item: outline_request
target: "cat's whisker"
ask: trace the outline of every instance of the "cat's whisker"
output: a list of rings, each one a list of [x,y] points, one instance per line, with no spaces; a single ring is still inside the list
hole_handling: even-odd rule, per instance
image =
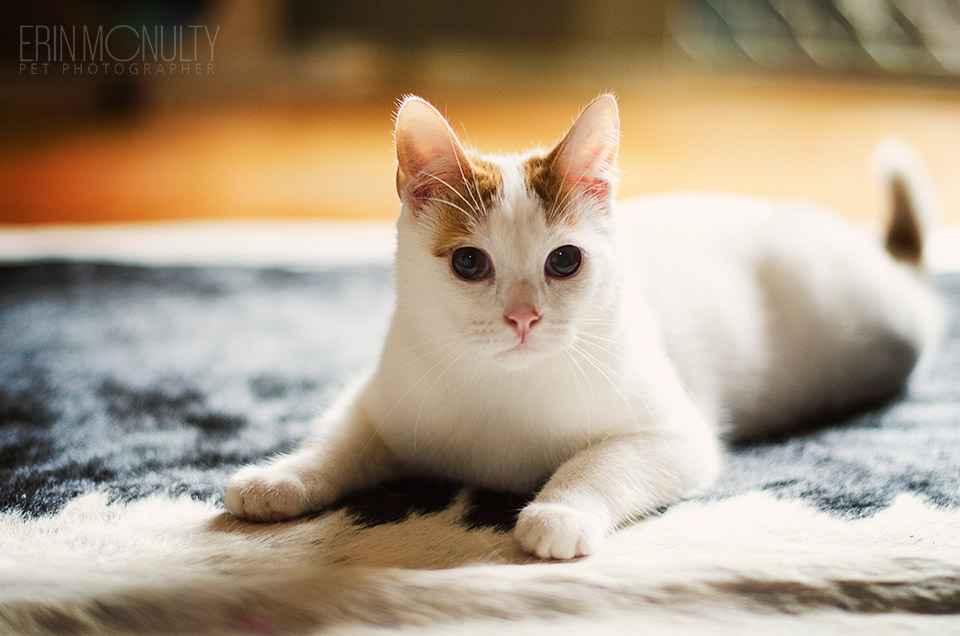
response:
[[[582,340],[576,343],[582,354],[590,356],[599,364],[603,365],[603,368],[612,374],[616,376],[616,370],[603,360],[599,355],[607,355],[612,357],[619,361],[624,359],[619,353],[603,346],[599,343]],[[586,347],[590,347],[596,350],[596,353],[587,351]]]
[[[612,320],[605,320],[601,319],[589,320],[576,319],[563,322],[557,324],[572,324],[576,326],[594,329],[601,329],[615,333],[614,329],[620,325],[620,321]]]
[[[566,204],[568,200],[573,200],[571,194],[575,189],[570,187],[563,195],[561,199],[555,201],[550,216],[552,218],[560,218],[561,214],[566,212],[567,206]],[[561,180],[561,184],[565,184],[569,175],[570,166],[572,162],[567,162],[565,166],[563,177]]]
[[[455,188],[448,182],[436,175],[425,172],[424,176],[431,178],[439,182],[448,188],[448,189],[459,197],[469,209],[473,209],[471,202],[466,199],[460,191]],[[475,223],[479,224],[479,220],[475,217],[471,215],[471,220]]]
[[[481,209],[485,219],[489,217],[489,212],[484,201],[484,198],[480,192],[480,186],[477,178],[476,171],[471,171],[471,173],[475,195],[471,194],[471,198],[475,198],[479,203],[478,207]],[[461,173],[462,175],[462,168]],[[469,193],[469,186],[468,191]]]
[[[565,366],[569,367],[583,399],[587,420],[587,434],[588,438],[592,436],[592,419],[595,408],[595,393],[592,385],[583,369],[572,353],[567,350],[563,350],[561,360],[569,360],[569,364]],[[585,392],[578,374],[587,381],[591,391],[591,398],[588,404]]]
[[[423,397],[420,404],[414,424],[413,437],[413,444],[415,451],[417,446],[417,431],[421,420],[424,407],[430,394],[438,382],[451,367],[467,352],[467,348],[462,348],[458,354],[437,374],[433,382],[424,393]]]
[[[579,194],[573,196],[574,189],[570,188],[567,192],[563,193],[562,197],[553,204],[550,214],[550,218],[562,218],[566,211],[575,204],[580,199]]]
[[[608,356],[620,364],[628,359],[618,352],[605,347],[598,343],[581,340],[578,344],[584,353],[591,353],[595,358],[599,358],[601,356]],[[591,352],[586,351],[587,346],[595,351]],[[607,368],[612,372],[614,369]]]
[[[598,334],[592,334],[588,332],[582,332],[577,334],[577,337],[595,346],[602,344],[608,344],[614,347],[623,345],[622,341],[617,338],[607,336]],[[616,349],[612,348],[607,349],[603,349],[610,353],[615,354],[619,353]]]
[[[594,341],[607,342],[614,345],[623,346],[624,342],[622,337],[618,334],[581,329],[576,332],[576,338],[588,338]],[[611,348],[610,353],[616,353]]]
[[[453,391],[456,397],[456,412],[461,412],[461,406],[463,402],[463,397],[467,390],[467,382],[469,377],[468,374],[459,374],[459,379]]]
[[[550,217],[555,218],[561,218],[566,213],[567,209],[577,202],[580,198],[578,189],[569,187],[563,197],[554,204]],[[597,154],[590,163],[580,174],[578,180],[594,170],[601,159],[601,155]],[[566,183],[569,173],[569,169],[573,162],[567,162],[561,183]],[[570,196],[576,192],[577,196]]]
[[[374,430],[375,435],[379,432],[380,428],[387,422],[395,410],[399,407],[410,392],[426,378],[438,367],[448,361],[454,354],[461,355],[464,351],[462,348],[459,353],[455,352],[444,354],[444,356],[423,373],[417,380],[410,383],[406,391],[398,398],[394,404],[378,422]],[[371,443],[372,439],[367,442],[367,447]]]
[[[476,195],[471,190],[466,178],[461,160],[461,154],[455,146],[453,149],[454,150],[453,154],[460,174],[461,180],[465,187],[473,202],[472,209],[476,209],[479,214],[479,208],[482,207],[478,204],[479,190],[477,185],[475,172],[471,170],[471,174],[473,178],[475,186],[477,190]],[[451,144],[455,144],[455,140],[451,140]]]
[[[386,377],[393,379],[410,366],[420,361],[445,349],[461,342],[460,336],[454,336],[447,341],[408,360],[402,365]],[[416,347],[411,346],[410,349],[415,349]]]
[[[552,218],[561,218],[566,215],[567,211],[577,205],[583,198],[582,194],[574,188],[569,188],[566,194],[564,194],[563,198],[555,204],[552,214]]]
[[[440,203],[449,206],[459,211],[465,216],[466,216],[469,222],[475,226],[478,223],[475,216],[471,212],[452,202],[444,199],[433,197],[429,197],[424,200]],[[475,210],[471,209],[472,212],[478,212]]]
[[[619,334],[615,331],[610,329],[605,329],[594,331],[587,329],[583,329],[579,332],[587,335],[606,338],[620,342]],[[614,321],[595,320],[597,321],[576,320],[572,322],[583,327],[590,327],[596,329],[606,327],[615,327],[618,323]]]
[[[623,342],[617,338],[584,332],[576,334],[584,344],[588,344],[606,353],[616,357],[619,361],[625,359],[623,353],[616,348],[623,346]],[[602,345],[610,345],[609,347]]]
[[[620,387],[620,383],[607,372],[616,374],[610,367],[575,343],[572,348],[580,354],[586,362],[592,366],[610,385],[619,396],[623,402],[633,423],[637,433],[643,432],[640,421],[634,409],[632,404]],[[643,398],[638,393],[634,392],[637,397],[648,411],[652,417],[653,415]]]
[[[479,206],[482,210],[483,218],[489,218],[489,212],[484,201],[483,197],[480,193],[480,187],[475,174],[473,176],[473,183],[476,196],[479,200]]]

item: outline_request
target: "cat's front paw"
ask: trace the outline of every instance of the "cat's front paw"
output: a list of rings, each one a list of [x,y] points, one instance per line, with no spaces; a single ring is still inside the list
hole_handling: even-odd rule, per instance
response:
[[[224,500],[224,504],[228,511],[241,518],[252,521],[280,521],[297,516],[307,511],[309,499],[307,489],[299,476],[292,472],[279,470],[273,467],[248,466],[233,475],[228,483]]]
[[[605,535],[604,523],[600,516],[562,504],[546,503],[532,503],[521,511],[516,525],[515,534],[523,549],[541,558],[566,559],[592,554],[598,550],[602,543]]]

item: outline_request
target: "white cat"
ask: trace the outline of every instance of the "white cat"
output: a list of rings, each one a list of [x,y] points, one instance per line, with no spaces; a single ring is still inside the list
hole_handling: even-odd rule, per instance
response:
[[[720,434],[755,435],[781,431],[807,418],[857,407],[899,391],[937,331],[937,300],[919,279],[923,221],[915,210],[908,173],[895,167],[888,180],[897,197],[887,246],[900,262],[843,223],[810,207],[722,195],[652,196],[614,206],[620,116],[614,97],[604,94],[586,108],[563,139],[550,153],[478,156],[464,149],[443,117],[425,101],[411,96],[402,103],[396,120],[397,186],[401,201],[396,259],[397,305],[379,365],[347,391],[295,453],[240,470],[229,482],[224,503],[233,514],[251,520],[282,520],[325,506],[344,494],[408,471],[451,478],[491,488],[539,492],[520,513],[515,533],[522,548],[541,557],[565,559],[594,552],[616,525],[659,509],[711,483],[720,470]]]

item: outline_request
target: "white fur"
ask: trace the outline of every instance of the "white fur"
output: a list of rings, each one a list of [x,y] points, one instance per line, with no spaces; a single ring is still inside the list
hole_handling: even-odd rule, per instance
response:
[[[397,118],[404,206],[398,222],[397,305],[379,365],[347,393],[298,452],[240,472],[229,483],[225,503],[231,513],[258,520],[282,519],[328,504],[341,494],[406,470],[432,474],[495,488],[524,491],[541,486],[533,502],[520,513],[515,535],[524,549],[546,559],[592,554],[617,525],[672,503],[713,480],[720,469],[719,433],[762,434],[785,429],[805,417],[861,405],[899,389],[936,329],[935,301],[913,271],[893,261],[876,245],[826,214],[805,207],[720,195],[661,196],[628,202],[613,213],[617,125],[615,101],[606,95],[587,108],[562,144],[561,163],[594,179],[605,179],[609,198],[587,197],[565,172],[563,205],[576,205],[576,223],[548,224],[542,203],[525,184],[519,156],[491,157],[504,177],[499,196],[486,205],[488,221],[473,223],[470,246],[486,251],[496,271],[488,280],[466,282],[453,274],[448,259],[435,256],[431,248],[440,208],[428,197],[411,204],[412,185],[441,173],[445,183],[463,174],[463,151],[443,117],[420,99],[407,99]],[[545,276],[543,263],[550,251],[569,243],[585,254],[581,271],[566,280]],[[540,319],[521,343],[503,313],[518,298],[539,308]],[[466,214],[483,204],[472,195],[458,203]]]
[[[621,207],[623,228],[637,262],[636,276],[645,299],[653,305],[670,357],[701,408],[742,436],[774,433],[788,429],[802,418],[861,405],[896,392],[917,363],[917,359],[939,332],[941,315],[938,301],[913,269],[893,261],[874,240],[815,206],[791,202],[777,202],[729,195],[687,194],[656,196],[630,202]]]
[[[489,529],[465,529],[462,520],[467,503],[460,499],[442,513],[414,514],[404,522],[369,528],[356,527],[342,509],[284,524],[244,524],[207,503],[156,496],[128,504],[110,503],[104,494],[94,493],[75,498],[57,515],[23,519],[15,513],[0,514],[0,633],[21,635],[60,633],[95,634],[375,633],[486,634],[590,633],[743,634],[956,633],[960,587],[960,514],[901,495],[889,508],[867,518],[846,520],[761,492],[708,503],[687,501],[616,534],[595,557],[568,563],[534,564],[509,535]]]

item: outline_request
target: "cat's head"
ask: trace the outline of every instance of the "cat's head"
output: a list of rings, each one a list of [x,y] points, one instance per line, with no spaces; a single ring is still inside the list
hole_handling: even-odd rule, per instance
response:
[[[517,369],[549,356],[560,354],[610,320],[620,278],[614,264],[611,230],[611,211],[617,183],[616,166],[619,138],[619,117],[615,98],[605,94],[589,104],[554,149],[518,155],[479,155],[464,148],[443,116],[425,100],[410,96],[403,101],[396,116],[397,189],[401,199],[397,252],[398,308],[409,327],[420,331],[438,345],[473,352]]]

